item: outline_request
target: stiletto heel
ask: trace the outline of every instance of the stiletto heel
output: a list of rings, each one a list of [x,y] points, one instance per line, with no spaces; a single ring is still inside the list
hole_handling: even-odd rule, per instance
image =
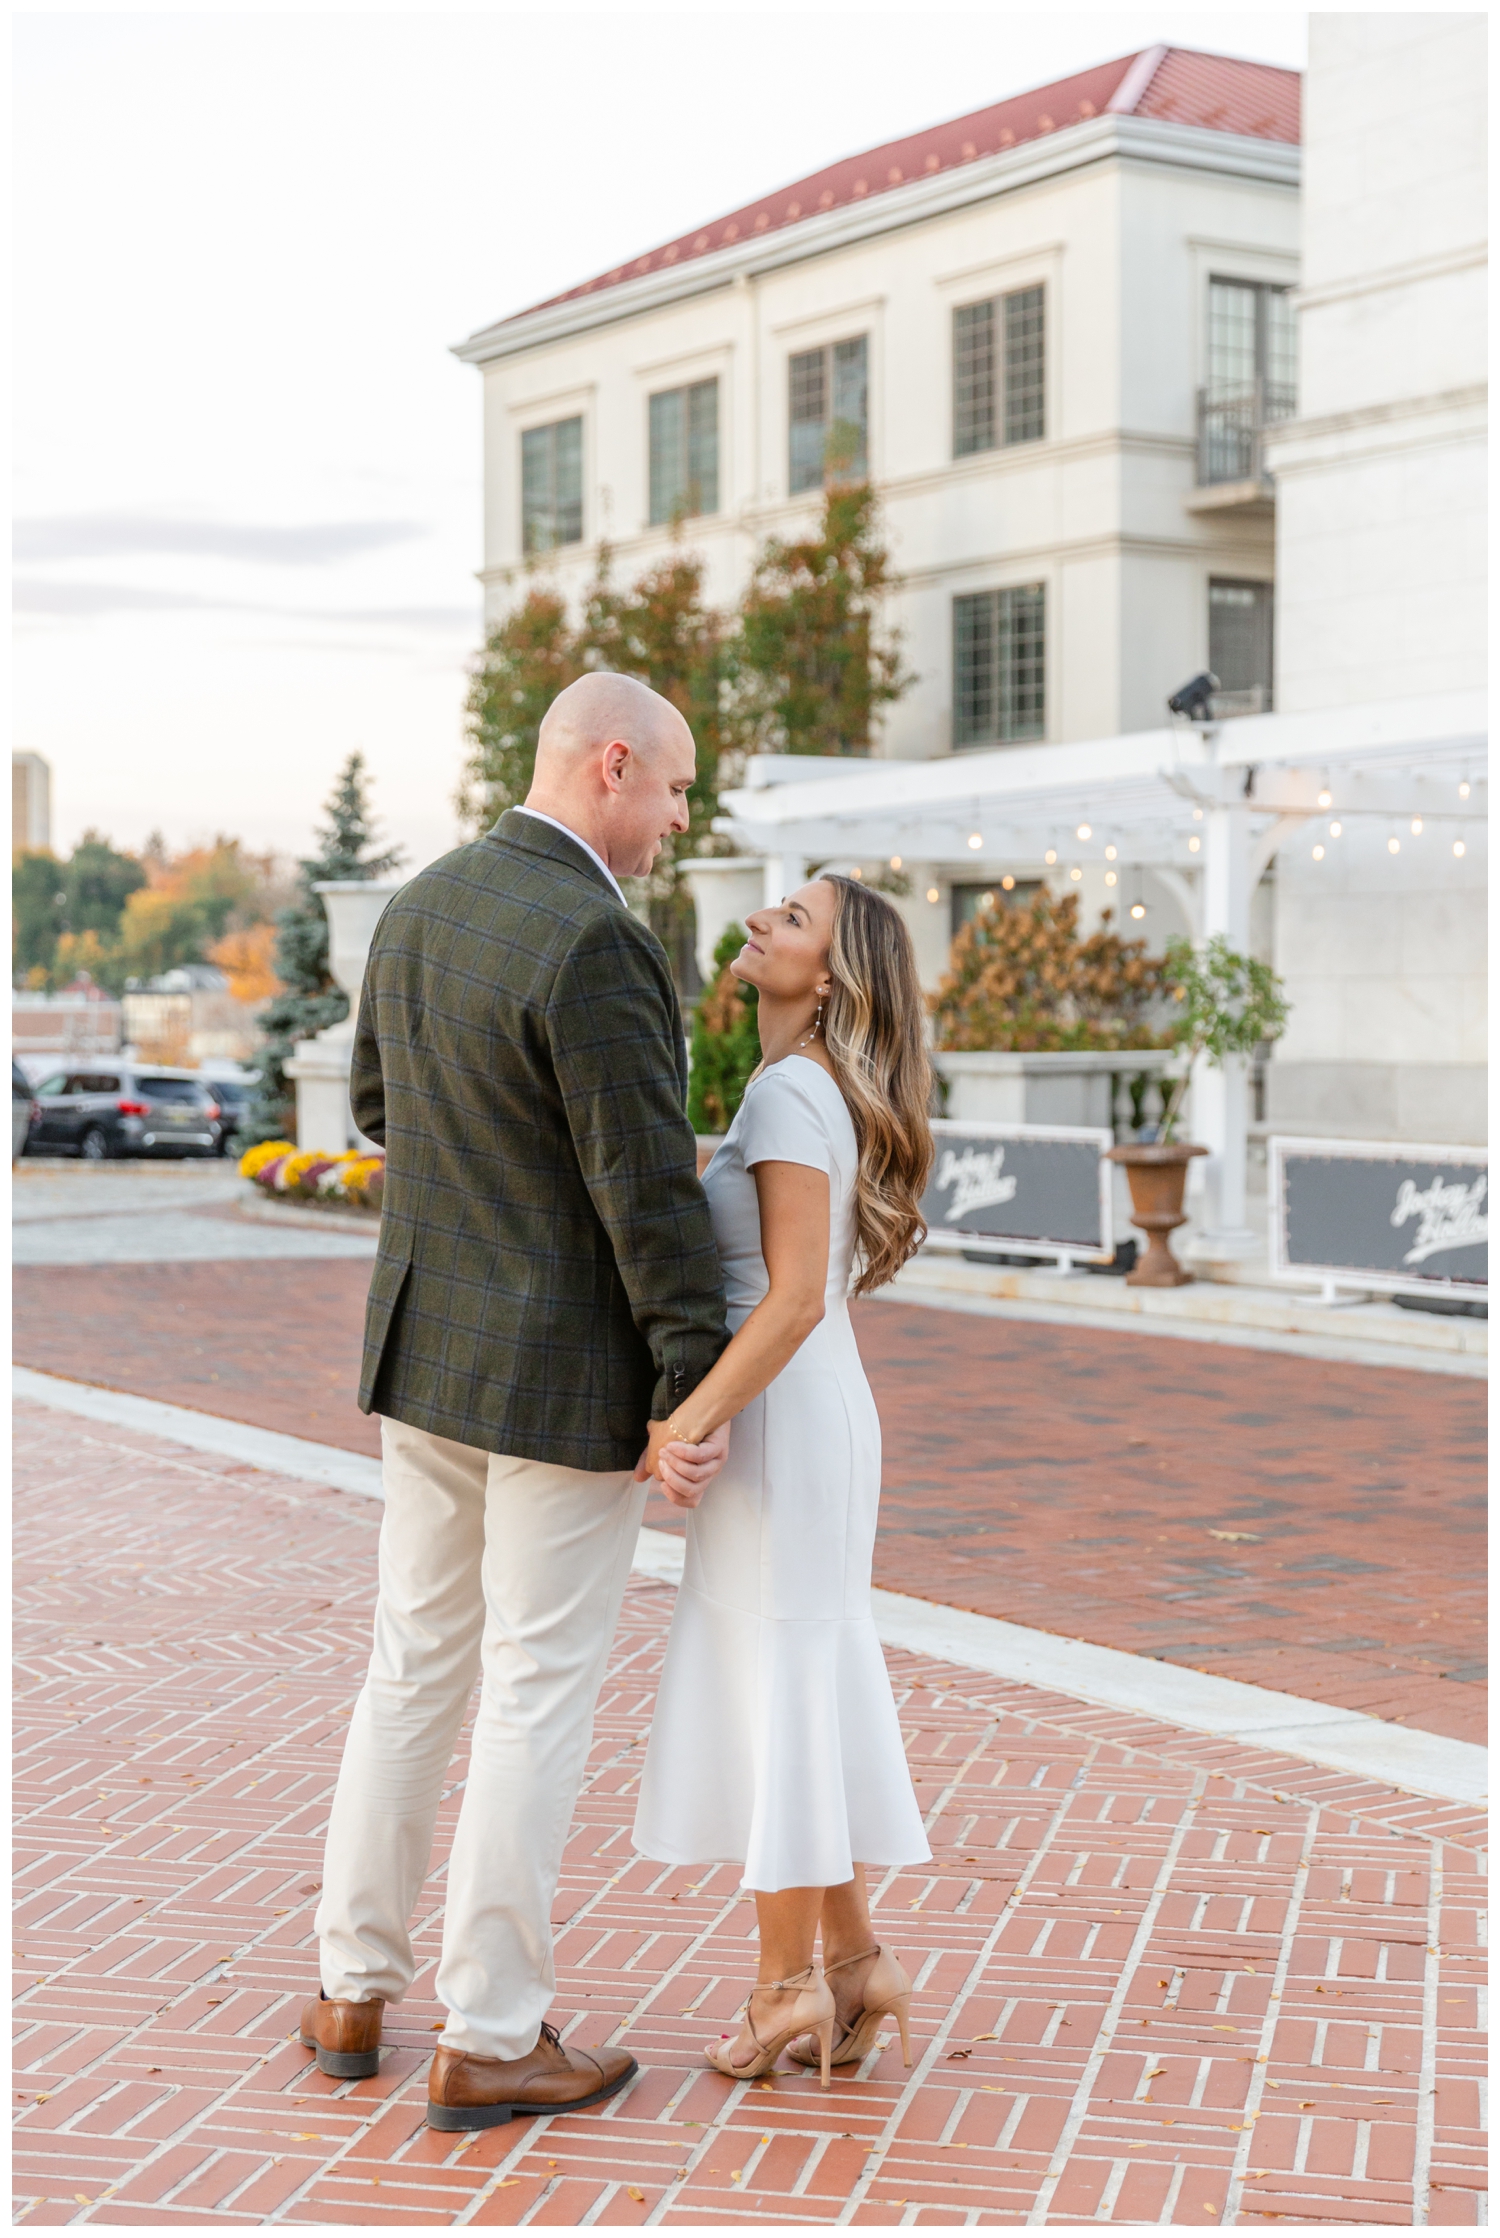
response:
[[[820,2041],[823,2087],[830,2087],[829,2062],[837,2007],[815,1962],[787,1980],[756,1985],[746,2002],[746,2026],[756,2050],[744,2066],[733,2062],[732,2047],[723,2042],[705,2046],[705,2057],[710,2065],[733,2080],[752,2080],[772,2070],[780,2054],[793,2039],[809,2031]],[[755,2028],[752,2011],[753,1997],[760,1991],[791,1989],[799,1990],[786,2026],[768,2041],[762,2041]]]
[[[888,2017],[894,2018],[899,2031],[905,2066],[912,2065],[909,2028],[911,1980],[894,1956],[881,1945],[835,1963],[825,1969],[825,1977],[870,1958],[875,1961],[865,1984],[860,2011],[848,2029],[841,2029],[831,2056],[832,2065],[859,2063],[873,2047],[879,2023]],[[818,2036],[810,2033],[791,2046],[791,2056],[806,2067],[820,2062],[822,2047]]]

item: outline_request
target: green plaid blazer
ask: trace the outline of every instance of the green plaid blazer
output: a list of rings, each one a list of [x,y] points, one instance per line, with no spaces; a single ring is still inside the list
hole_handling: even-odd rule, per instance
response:
[[[392,898],[372,942],[357,1023],[350,1094],[357,1125],[387,1151],[379,1248],[368,1301],[359,1406],[483,1450],[601,1472],[635,1465],[650,1419],[663,1419],[706,1373],[728,1340],[720,1267],[685,1110],[686,1070],[681,1016],[665,953],[579,846],[551,826],[509,811],[486,836],[429,866]]]

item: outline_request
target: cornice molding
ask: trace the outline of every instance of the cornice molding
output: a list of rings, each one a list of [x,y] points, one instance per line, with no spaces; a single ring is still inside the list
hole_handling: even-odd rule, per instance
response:
[[[1385,291],[1397,289],[1487,265],[1487,243],[1481,242],[1410,262],[1321,283],[1299,286],[1294,292],[1298,310],[1313,310]]]
[[[696,258],[691,263],[496,322],[452,347],[462,362],[485,365],[776,271],[1108,160],[1126,160],[1240,178],[1289,189],[1300,184],[1301,150],[1295,145],[1141,118],[1105,114],[1035,142],[965,165],[962,170],[912,182],[859,204],[802,219],[781,231]]]

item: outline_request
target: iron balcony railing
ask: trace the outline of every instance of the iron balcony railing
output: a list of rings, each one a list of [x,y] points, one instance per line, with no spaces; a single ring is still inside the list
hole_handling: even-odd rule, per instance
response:
[[[1210,385],[1198,391],[1197,479],[1199,486],[1268,481],[1262,453],[1264,429],[1294,415],[1296,404],[1295,389],[1257,375],[1250,383]]]

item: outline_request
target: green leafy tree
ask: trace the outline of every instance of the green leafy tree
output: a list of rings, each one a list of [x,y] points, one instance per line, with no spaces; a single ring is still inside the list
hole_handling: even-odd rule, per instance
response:
[[[868,754],[881,710],[901,697],[916,679],[902,663],[899,638],[883,626],[881,608],[895,581],[880,525],[875,494],[870,484],[833,481],[826,492],[817,532],[797,540],[770,539],[761,554],[741,604],[738,629],[730,651],[735,681],[735,708],[746,744],[754,749],[821,755]]]
[[[762,1059],[756,1012],[758,990],[733,978],[728,966],[744,945],[745,929],[735,924],[726,929],[714,951],[715,978],[695,1008],[690,1047],[689,1120],[698,1134],[725,1133],[738,1110],[750,1077]]]
[[[1261,1044],[1278,1039],[1290,1014],[1280,977],[1263,961],[1233,950],[1224,936],[1216,934],[1201,951],[1180,935],[1167,942],[1164,972],[1174,1006],[1174,1038],[1185,1062],[1164,1111],[1158,1139],[1171,1142],[1194,1063],[1203,1054],[1219,1069],[1230,1056],[1250,1057]]]
[[[49,851],[24,851],[13,860],[13,966],[18,980],[51,979],[57,968],[60,945],[67,936],[94,935],[93,951],[106,950],[119,932],[128,897],[147,884],[147,873],[139,859],[115,850],[106,838],[92,830],[85,833],[70,857],[61,860]]]
[[[504,810],[523,801],[531,785],[540,723],[555,696],[585,671],[584,653],[562,597],[548,586],[533,586],[513,612],[487,634],[485,648],[473,673],[466,702],[467,753],[457,803],[461,818],[476,834],[488,828]]]
[[[1173,1038],[1152,1024],[1164,1001],[1167,967],[1163,958],[1149,955],[1144,940],[1124,941],[1111,928],[1107,911],[1099,930],[1084,940],[1079,934],[1077,896],[1056,897],[1044,889],[1024,908],[997,901],[982,907],[953,940],[949,969],[932,1000],[937,1046],[949,1050],[1042,1051],[1155,1047]]]
[[[401,849],[376,849],[363,755],[354,751],[344,763],[316,834],[318,853],[300,863],[297,898],[277,916],[274,968],[282,989],[261,1009],[260,1020],[266,1039],[260,1058],[260,1079],[239,1131],[240,1148],[282,1135],[290,1126],[295,1095],[284,1071],[295,1044],[346,1018],[350,1004],[330,972],[328,923],[321,896],[314,891],[316,881],[373,879],[384,875],[400,863]]]

